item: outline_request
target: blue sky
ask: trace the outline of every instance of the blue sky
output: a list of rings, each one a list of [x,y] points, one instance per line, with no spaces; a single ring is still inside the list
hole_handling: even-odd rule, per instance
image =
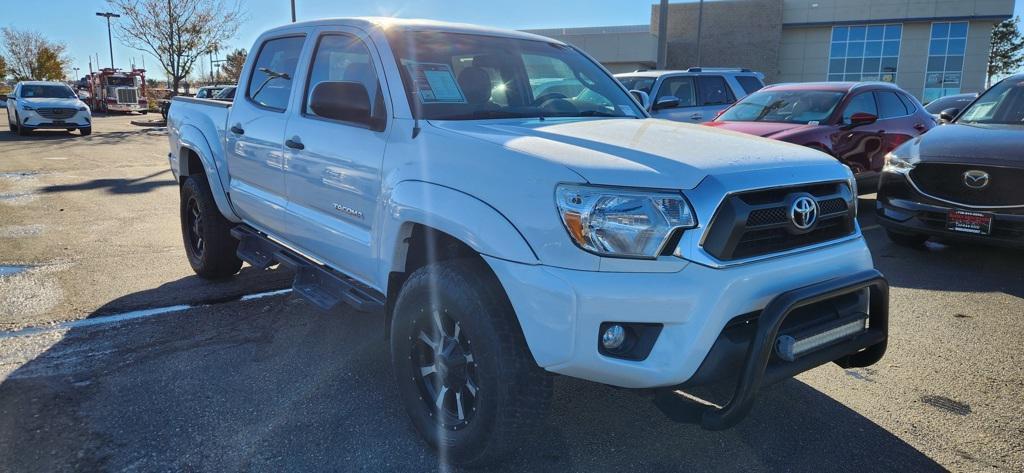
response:
[[[326,17],[379,15],[422,18],[466,22],[513,29],[641,24],[650,22],[650,7],[656,0],[515,0],[511,2],[488,0],[296,0],[298,20]],[[105,0],[42,0],[47,8],[5,8],[0,11],[0,25],[36,30],[53,39],[67,43],[74,67],[81,67],[80,75],[88,71],[88,57],[99,53],[101,65],[109,65],[105,20],[93,14],[108,8]],[[229,47],[249,49],[258,34],[264,30],[290,21],[290,0],[242,0],[249,15],[249,20]],[[141,67],[145,53],[120,45],[114,38],[114,58],[116,67],[126,67],[132,58]],[[147,56],[144,60],[152,78],[163,76],[154,58]],[[1015,14],[1024,15],[1024,0],[1018,0]]]

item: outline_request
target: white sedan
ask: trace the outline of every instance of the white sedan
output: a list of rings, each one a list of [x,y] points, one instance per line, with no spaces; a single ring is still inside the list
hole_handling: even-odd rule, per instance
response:
[[[18,83],[11,94],[7,98],[7,110],[9,130],[25,137],[35,129],[64,129],[70,132],[76,129],[84,136],[92,133],[92,119],[90,110],[70,87],[60,82],[29,81]]]

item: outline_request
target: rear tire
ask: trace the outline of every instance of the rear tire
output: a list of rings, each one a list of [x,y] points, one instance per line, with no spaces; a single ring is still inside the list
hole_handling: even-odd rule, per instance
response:
[[[499,460],[517,448],[525,439],[536,436],[536,428],[547,411],[552,395],[552,377],[537,365],[529,351],[513,310],[498,281],[481,260],[462,259],[431,264],[415,271],[403,285],[395,303],[389,342],[393,369],[403,403],[416,429],[437,452],[441,461],[462,466],[482,466]]]
[[[195,273],[201,277],[209,279],[217,279],[229,277],[237,273],[243,263],[236,254],[239,241],[229,234],[233,224],[222,215],[217,207],[205,175],[199,174],[187,177],[180,191],[180,211],[183,239],[189,262]]]
[[[84,127],[79,129],[81,136],[86,136],[91,135],[92,131],[91,127]]]
[[[907,247],[918,248],[922,246],[929,238],[927,235],[917,234],[909,234],[894,232],[887,229],[886,233],[889,239],[898,245]]]

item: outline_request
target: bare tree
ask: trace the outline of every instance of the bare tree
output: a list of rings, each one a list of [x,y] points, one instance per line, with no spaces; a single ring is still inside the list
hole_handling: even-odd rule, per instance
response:
[[[148,53],[157,58],[172,83],[171,90],[176,93],[182,80],[186,78],[203,55],[220,48],[235,35],[245,17],[241,7],[241,0],[107,0],[109,5],[124,18],[117,23],[117,36],[125,45]]]
[[[4,26],[0,31],[2,38],[2,45],[0,51],[6,60],[7,72],[17,80],[49,80],[60,79],[64,77],[64,72],[71,63],[66,53],[66,46],[62,43],[46,39],[43,35],[35,31],[19,30]]]

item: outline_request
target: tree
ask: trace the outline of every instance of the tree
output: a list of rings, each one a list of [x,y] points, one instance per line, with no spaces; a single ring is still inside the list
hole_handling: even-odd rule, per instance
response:
[[[0,51],[6,60],[8,72],[17,80],[44,80],[63,79],[65,70],[69,69],[70,61],[66,54],[66,46],[62,43],[48,40],[38,32],[32,31],[17,30],[9,27],[0,28],[2,39],[2,47]]]
[[[62,80],[65,76],[65,68],[66,64],[62,62],[57,52],[47,47],[43,47],[37,54],[35,68],[32,72],[32,77],[39,80]]]
[[[4,82],[3,81],[7,76],[7,64],[5,59],[1,56],[0,57],[0,82]]]
[[[993,30],[991,38],[991,47],[987,71],[987,83],[991,83],[993,77],[1016,72],[1024,63],[1024,38],[1019,29],[1019,16],[998,23]]]
[[[182,80],[186,78],[203,55],[220,48],[233,37],[244,19],[239,0],[107,0],[109,5],[123,17],[117,24],[117,35],[120,41],[130,47],[150,54],[158,60],[172,84],[171,88],[175,94]]]
[[[243,68],[247,55],[247,51],[244,49],[237,49],[227,55],[224,62],[221,67],[222,72],[224,73],[229,82],[237,83]]]

